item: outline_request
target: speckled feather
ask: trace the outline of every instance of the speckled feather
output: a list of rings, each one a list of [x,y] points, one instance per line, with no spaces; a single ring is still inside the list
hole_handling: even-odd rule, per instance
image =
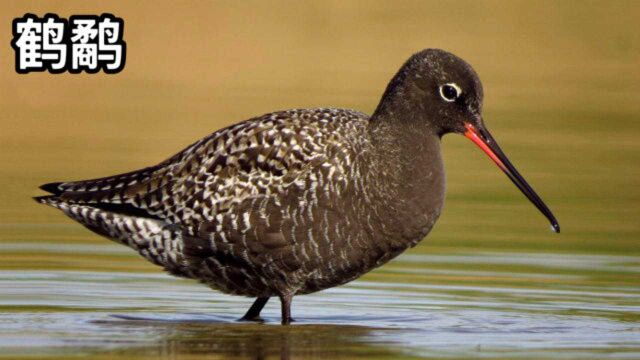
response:
[[[373,116],[345,109],[302,109],[277,112],[250,119],[213,133],[158,165],[125,174],[94,180],[45,184],[41,188],[53,194],[36,198],[40,202],[53,206],[93,231],[131,247],[147,259],[176,275],[195,279],[224,292],[258,298],[245,317],[252,319],[257,316],[269,297],[277,296],[281,299],[283,324],[289,323],[291,296],[309,293],[346,283],[383,264],[424,238],[438,219],[444,202],[445,180],[440,148],[440,136],[450,132],[464,133],[467,121],[482,129],[482,86],[473,69],[461,59],[441,50],[431,49],[414,54],[401,68],[388,85]],[[463,94],[454,101],[442,98],[441,88],[444,82],[453,82]]]
[[[411,56],[390,81],[374,113],[370,116],[356,111],[340,109],[301,109],[276,112],[244,121],[213,133],[158,165],[125,174],[94,180],[45,184],[40,188],[52,194],[34,198],[40,202],[55,207],[96,233],[131,247],[147,259],[175,275],[196,279],[223,292],[257,298],[241,320],[257,320],[270,297],[279,296],[283,325],[291,323],[291,298],[346,283],[383,264],[423,239],[433,227],[444,205],[445,178],[440,146],[442,136],[448,133],[463,134],[489,155],[523,193],[551,222],[553,230],[559,232],[560,228],[555,216],[509,161],[485,126],[481,115],[483,92],[479,78],[469,64],[452,54],[438,49],[426,49]]]
[[[338,109],[308,109],[278,112],[251,119],[221,130],[197,142],[161,164],[135,172],[101,179],[45,185],[56,195],[40,198],[41,202],[54,206],[95,232],[128,245],[146,258],[176,275],[197,279],[223,292],[251,296],[266,296],[309,293],[350,281],[376,266],[380,265],[418,241],[376,242],[376,237],[386,233],[384,215],[373,204],[383,190],[376,180],[381,175],[371,171],[375,161],[371,154],[369,116],[355,111]],[[420,235],[424,236],[438,216],[432,213]]]

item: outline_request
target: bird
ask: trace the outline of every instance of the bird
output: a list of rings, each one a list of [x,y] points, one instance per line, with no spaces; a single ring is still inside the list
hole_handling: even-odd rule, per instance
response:
[[[441,148],[441,137],[450,133],[464,135],[484,151],[548,220],[556,233],[561,228],[551,211],[511,163],[487,129],[482,116],[483,88],[476,71],[458,56],[440,49],[425,49],[411,56],[390,81],[372,115],[349,109],[329,108],[297,109],[273,112],[246,120],[214,132],[157,165],[118,175],[89,180],[49,183],[39,187],[50,194],[33,198],[38,202],[58,209],[93,232],[127,246],[173,275],[196,280],[220,292],[257,299],[240,320],[261,321],[260,312],[271,297],[278,297],[281,305],[281,324],[290,325],[292,297],[312,293],[347,283],[384,264],[425,238],[441,215],[445,197],[445,176]]]

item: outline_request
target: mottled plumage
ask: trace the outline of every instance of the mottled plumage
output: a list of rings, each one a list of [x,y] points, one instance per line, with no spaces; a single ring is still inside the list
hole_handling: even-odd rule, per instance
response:
[[[308,293],[347,282],[396,255],[420,239],[376,242],[376,234],[395,233],[385,219],[399,203],[385,190],[393,188],[391,183],[381,184],[369,133],[369,116],[358,112],[339,109],[306,109],[278,112],[245,121],[212,134],[159,165],[136,172],[100,179],[46,185],[46,189],[58,194],[38,199],[62,210],[71,217],[96,232],[126,244],[154,263],[164,267],[173,274],[198,279],[219,290],[234,294],[261,297],[277,295],[282,292]],[[424,236],[440,212],[434,210],[419,232]],[[389,202],[379,202],[387,196]]]
[[[447,132],[460,132],[457,110],[479,125],[482,96],[481,84],[472,69],[457,57],[439,50],[427,50],[412,56],[391,82],[373,116],[345,109],[301,109],[276,112],[244,121],[213,133],[160,164],[134,172],[93,180],[46,184],[41,188],[53,194],[36,198],[40,202],[55,207],[93,231],[133,248],[147,259],[175,275],[196,279],[220,291],[259,298],[245,317],[256,318],[269,297],[279,296],[283,305],[283,323],[288,323],[291,297],[343,284],[386,262],[420,241],[430,231],[441,212],[444,196],[444,174],[440,151],[440,137]],[[438,98],[438,85],[453,80],[466,92],[464,100],[455,108]]]

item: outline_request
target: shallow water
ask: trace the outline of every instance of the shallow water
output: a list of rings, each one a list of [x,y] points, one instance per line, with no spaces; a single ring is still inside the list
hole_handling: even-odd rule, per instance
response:
[[[126,249],[114,244],[67,246],[55,244],[3,243],[0,250],[16,259],[46,256],[48,262],[64,263],[69,254],[82,254],[92,259],[95,268],[110,263],[108,272],[74,269],[0,270],[0,288],[4,289],[0,302],[0,346],[3,356],[61,358],[79,354],[110,356],[116,354],[122,358],[216,355],[229,358],[306,357],[327,356],[348,358],[363,354],[379,358],[444,357],[497,357],[614,358],[640,358],[640,290],[635,282],[640,275],[640,256],[553,254],[501,252],[455,252],[405,255],[363,279],[319,294],[295,297],[293,311],[295,322],[291,327],[279,327],[279,307],[276,300],[266,306],[263,324],[236,322],[250,304],[251,300],[218,294],[192,281],[179,280],[158,272],[134,271],[114,264],[135,260]]]
[[[116,75],[17,75],[6,60],[0,66],[0,357],[64,359],[75,357],[138,359],[293,358],[352,358],[365,355],[374,358],[640,358],[640,61],[639,2],[500,1],[302,2],[99,2],[0,2],[0,51],[0,58],[10,60],[10,20],[27,12],[68,15],[110,12],[125,19],[128,54],[124,71]],[[293,299],[294,326],[279,327],[279,305],[273,300],[266,306],[264,324],[236,323],[253,300],[222,295],[190,281],[170,277],[126,249],[90,233],[54,210],[32,202],[44,182],[99,177],[155,164],[212,131],[250,117],[278,109],[325,106],[352,108],[371,113],[390,77],[410,54],[425,47],[443,47],[473,64],[484,84],[484,120],[501,146],[558,217],[562,234],[550,233],[547,223],[485,156],[464,138],[450,134],[442,140],[448,187],[444,213],[426,240],[394,261],[345,286]]]

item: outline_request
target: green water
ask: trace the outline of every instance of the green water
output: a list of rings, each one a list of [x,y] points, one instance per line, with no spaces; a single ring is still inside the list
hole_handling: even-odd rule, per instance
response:
[[[0,357],[63,359],[74,357],[137,359],[152,358],[182,359],[351,358],[366,356],[374,358],[640,358],[640,61],[639,2],[417,2],[355,2],[275,3],[85,3],[0,3],[0,59],[0,87]],[[484,82],[486,123],[511,159],[557,215],[563,232],[553,235],[546,222],[489,160],[465,138],[451,135],[443,139],[448,189],[444,213],[432,233],[415,249],[347,286],[293,299],[294,326],[280,327],[277,301],[267,304],[264,324],[236,323],[252,300],[222,295],[191,281],[169,277],[128,250],[90,233],[54,210],[32,202],[39,184],[52,181],[98,177],[154,164],[220,127],[272,110],[296,107],[337,106],[372,112],[390,76],[411,53],[425,47],[442,47],[471,62]],[[30,11],[41,15],[50,11],[63,15],[109,11],[125,19],[128,51],[126,69],[118,75],[15,75],[8,28],[12,18]]]

